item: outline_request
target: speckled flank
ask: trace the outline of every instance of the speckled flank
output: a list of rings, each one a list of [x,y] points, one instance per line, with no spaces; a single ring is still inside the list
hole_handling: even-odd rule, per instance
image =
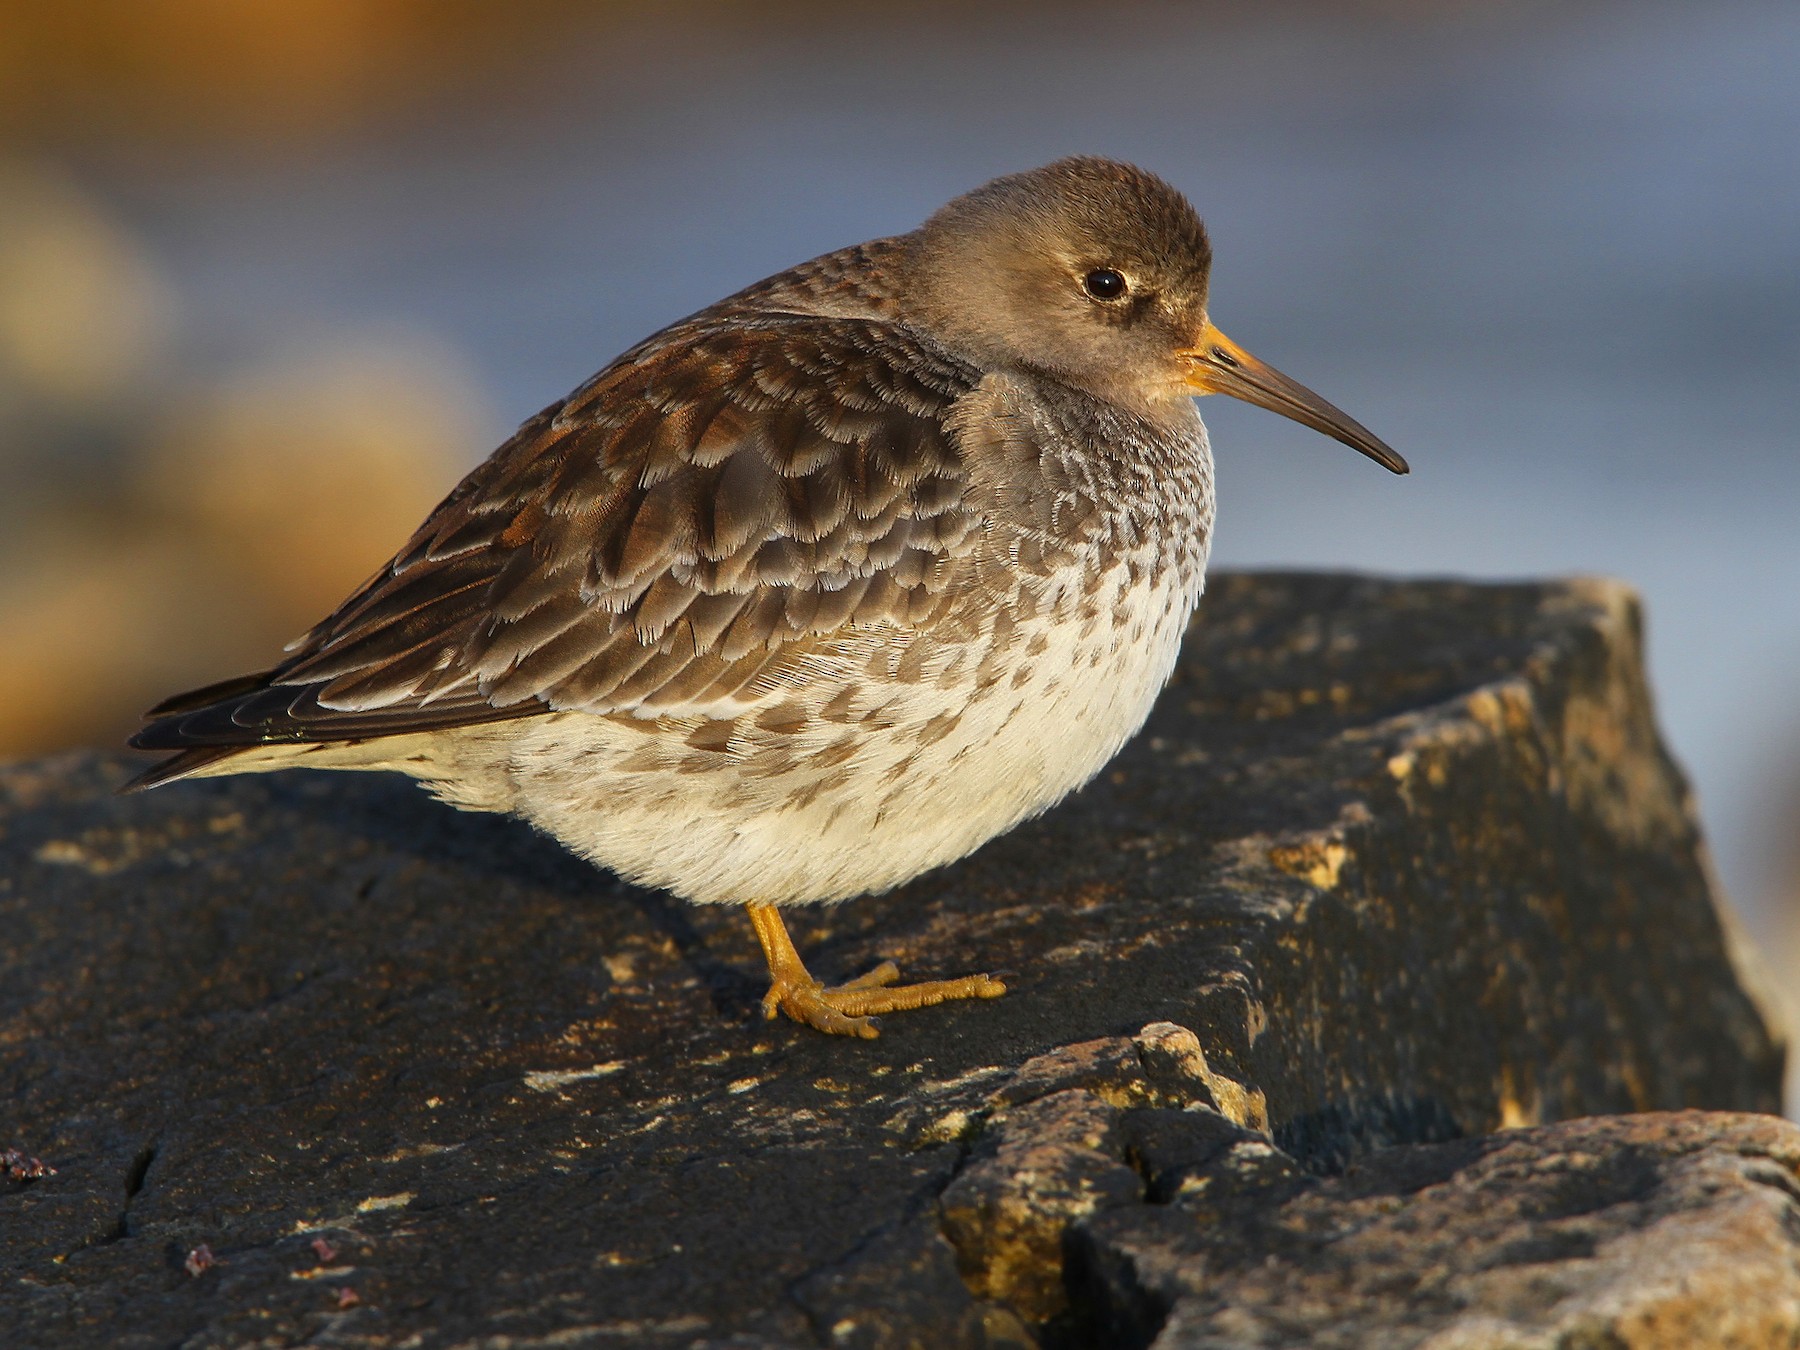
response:
[[[839,899],[892,885],[955,858],[1056,801],[1092,776],[1141,725],[1173,662],[1191,599],[1184,587],[1144,585],[1125,603],[1126,623],[1115,628],[1111,604],[1085,641],[1054,615],[1009,630],[1010,645],[1040,651],[973,689],[943,671],[972,677],[982,664],[964,651],[937,655],[938,677],[903,685],[886,681],[842,682],[832,694],[832,717],[775,704],[780,720],[772,730],[766,713],[695,723],[688,736],[650,735],[627,719],[568,714],[536,721],[514,741],[512,765],[519,812],[586,856],[635,879],[708,902]],[[908,652],[898,639],[877,654],[892,669]]]

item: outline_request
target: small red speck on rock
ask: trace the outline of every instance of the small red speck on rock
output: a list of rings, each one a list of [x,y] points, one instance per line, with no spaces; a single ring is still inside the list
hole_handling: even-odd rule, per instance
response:
[[[211,1250],[209,1245],[203,1243],[191,1250],[183,1263],[184,1268],[191,1277],[198,1277],[205,1271],[220,1263]]]
[[[328,1264],[335,1260],[338,1255],[338,1250],[325,1238],[321,1236],[313,1239],[310,1245],[312,1250],[321,1264]]]
[[[362,1302],[355,1289],[345,1285],[337,1290],[337,1305],[341,1310],[357,1306]]]

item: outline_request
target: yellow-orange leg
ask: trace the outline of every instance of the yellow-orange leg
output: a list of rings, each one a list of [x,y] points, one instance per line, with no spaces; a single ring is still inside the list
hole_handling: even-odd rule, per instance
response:
[[[778,1012],[825,1033],[873,1038],[880,1034],[871,1016],[929,1006],[950,1000],[999,997],[1007,991],[1003,982],[987,974],[908,985],[898,985],[899,971],[894,962],[886,961],[867,973],[838,987],[826,988],[806,970],[775,905],[751,903],[746,907],[769,965],[772,985],[762,1004],[767,1018],[774,1019]]]

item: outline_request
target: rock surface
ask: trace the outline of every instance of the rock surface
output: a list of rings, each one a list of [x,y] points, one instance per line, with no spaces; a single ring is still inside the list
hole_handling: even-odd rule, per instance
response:
[[[1630,595],[1605,583],[1487,586],[1274,575],[1218,578],[1152,725],[1093,786],[1041,820],[891,895],[797,918],[794,936],[819,974],[850,975],[889,955],[917,978],[991,967],[1013,972],[1006,999],[897,1016],[871,1044],[830,1039],[756,1015],[764,980],[748,925],[600,875],[513,822],[454,814],[395,779],[296,774],[192,784],[117,800],[123,761],[82,755],[0,768],[0,1068],[6,1147],[56,1173],[0,1176],[0,1345],[328,1345],[359,1346],[1124,1344],[1163,1331],[1173,1344],[1250,1345],[1281,1303],[1376,1308],[1368,1287],[1290,1257],[1330,1205],[1347,1206],[1372,1248],[1404,1228],[1356,1178],[1391,1175],[1394,1204],[1488,1205],[1510,1176],[1492,1139],[1370,1153],[1588,1114],[1685,1108],[1776,1110],[1783,1048],[1745,984],[1711,893],[1687,789],[1656,738]],[[1649,1149],[1648,1177],[1696,1215],[1706,1167],[1756,1197],[1743,1131],[1784,1127],[1680,1117],[1685,1154],[1610,1124],[1567,1150]],[[1265,1219],[1234,1230],[1293,1266],[1290,1285],[1238,1275],[1248,1322],[1194,1298],[1217,1253],[1194,1236],[1195,1188],[1264,1189]],[[1600,1186],[1593,1210],[1662,1224],[1662,1212]],[[1433,1249],[1449,1269],[1511,1232],[1494,1215],[1487,1236]],[[1524,1345],[1550,1322],[1513,1319],[1519,1330],[1432,1345]],[[1795,1224],[1758,1229],[1774,1269]],[[1394,1327],[1436,1327],[1406,1296]],[[1760,1154],[1792,1180],[1792,1141]]]
[[[1241,1140],[1210,1167],[1180,1177],[1169,1204],[1114,1209],[1078,1226],[1073,1260],[1101,1345],[1143,1344],[1158,1331],[1158,1347],[1224,1350],[1430,1346],[1437,1350],[1514,1347],[1779,1347],[1800,1342],[1800,1127],[1771,1117],[1687,1112],[1592,1118],[1451,1143],[1382,1149],[1338,1179],[1311,1179],[1260,1140]]]

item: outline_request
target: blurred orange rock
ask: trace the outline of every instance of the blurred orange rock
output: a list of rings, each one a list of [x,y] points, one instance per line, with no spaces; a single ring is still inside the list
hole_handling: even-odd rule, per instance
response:
[[[473,382],[452,357],[415,341],[337,341],[261,368],[186,401],[106,492],[38,515],[0,541],[0,756],[116,741],[133,729],[144,706],[180,688],[273,664],[283,643],[311,625],[391,554],[477,455],[486,421],[467,392]]]
[[[234,0],[0,0],[0,136],[51,142],[91,137],[243,144],[260,152],[353,132],[373,118],[403,110],[457,83],[497,73],[547,27],[629,8],[577,0],[519,0],[500,6],[460,0],[309,0],[303,4],[249,4]]]
[[[78,415],[93,415],[84,405],[122,397],[146,376],[175,322],[173,292],[144,250],[109,219],[102,207],[61,173],[38,163],[0,160],[0,389],[16,415],[22,403],[67,407]],[[0,430],[10,419],[0,410]]]
[[[484,448],[476,437],[485,420],[467,392],[474,381],[450,355],[418,343],[340,340],[249,373],[189,404],[155,439],[144,458],[144,500],[203,552],[217,585],[255,594],[269,616],[264,631],[285,641],[316,620],[392,554]]]

